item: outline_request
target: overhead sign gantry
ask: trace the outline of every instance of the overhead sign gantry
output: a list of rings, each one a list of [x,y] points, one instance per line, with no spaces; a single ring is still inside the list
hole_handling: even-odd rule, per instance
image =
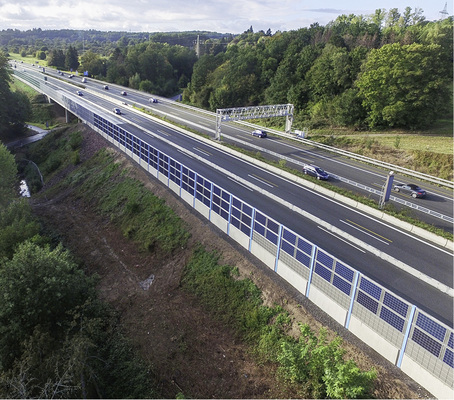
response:
[[[219,140],[221,135],[221,125],[222,121],[233,121],[264,118],[277,117],[286,117],[285,131],[289,134],[293,120],[293,112],[294,108],[293,104],[282,104],[280,105],[270,105],[260,106],[242,107],[219,109],[216,110],[216,134],[215,139]]]

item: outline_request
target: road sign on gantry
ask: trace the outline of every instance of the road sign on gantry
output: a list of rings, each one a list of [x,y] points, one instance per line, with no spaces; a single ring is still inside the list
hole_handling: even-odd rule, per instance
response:
[[[277,117],[286,117],[286,122],[285,131],[290,132],[293,119],[293,112],[294,108],[293,104],[282,104],[280,105],[273,105],[257,106],[217,109],[216,114],[216,139],[220,139],[222,121],[233,121],[264,118]]]

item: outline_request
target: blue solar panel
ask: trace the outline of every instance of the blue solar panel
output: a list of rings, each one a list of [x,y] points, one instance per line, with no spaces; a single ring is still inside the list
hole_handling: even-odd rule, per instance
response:
[[[213,194],[215,194],[220,197],[222,189],[216,185],[214,183],[213,186]]]
[[[318,249],[316,260],[321,263],[326,267],[332,269],[333,267],[333,262],[334,262],[333,258],[324,252],[322,250]]]
[[[229,204],[230,202],[230,197],[231,197],[230,193],[223,190],[222,192],[222,196],[223,200],[228,202]]]
[[[310,262],[311,258],[309,256],[298,250],[297,249],[296,258],[297,260],[307,267],[309,267],[310,266]]]
[[[231,212],[232,216],[239,219],[241,214],[241,212],[237,209],[233,207],[232,206]]]
[[[380,318],[388,323],[395,328],[399,330],[399,332],[403,332],[403,331],[405,320],[397,315],[396,314],[385,307],[382,307],[380,314]]]
[[[452,350],[446,349],[445,356],[444,354],[443,361],[447,364],[452,368],[454,368],[453,352],[451,351]]]
[[[276,245],[277,245],[278,239],[278,235],[277,235],[273,232],[269,230],[266,230],[266,232],[265,237],[271,242]]]
[[[331,278],[332,272],[318,263],[316,263],[314,271],[317,274],[329,282],[331,281]]]
[[[343,279],[336,275],[334,275],[333,280],[333,285],[339,289],[343,292],[348,295],[350,295],[350,293],[352,285]]]
[[[378,306],[379,303],[359,290],[358,293],[356,301],[375,314],[377,314]]]
[[[394,296],[390,293],[389,292],[385,292],[383,303],[394,311],[400,314],[402,316],[406,318],[409,307],[409,305]]]
[[[254,230],[263,236],[265,235],[265,228],[261,225],[256,222],[254,225]]]
[[[267,220],[267,217],[263,214],[258,211],[256,211],[256,213],[255,217],[256,221],[260,223],[261,225],[265,225]]]
[[[295,248],[294,246],[290,244],[285,241],[282,241],[281,248],[284,251],[288,254],[292,256],[294,255]]]
[[[311,256],[312,252],[313,245],[301,238],[298,239],[297,247],[305,253]]]
[[[363,291],[367,293],[373,297],[378,300],[380,299],[382,289],[381,288],[370,281],[363,277],[361,277],[360,287]]]
[[[415,328],[413,332],[412,339],[413,341],[417,343],[422,347],[437,357],[439,356],[441,348],[441,344],[417,328]]]
[[[284,228],[283,231],[283,239],[288,242],[294,245],[296,242],[297,236],[292,232]]]
[[[235,197],[233,197],[232,201],[232,205],[237,208],[241,210],[242,202]]]
[[[251,207],[248,205],[244,203],[241,204],[243,204],[242,208],[242,212],[247,215],[251,217],[252,217],[252,213],[253,211],[252,207]]]
[[[268,230],[272,231],[273,232],[276,234],[279,232],[279,228],[280,224],[278,224],[272,220],[270,219],[268,219],[268,223],[267,226]]]
[[[336,273],[346,279],[347,281],[352,282],[353,280],[354,274],[354,270],[344,265],[338,261],[336,262],[335,271]]]
[[[416,321],[416,325],[424,330],[436,338],[441,341],[443,341],[446,333],[446,328],[445,328],[421,313],[418,313],[418,316]]]

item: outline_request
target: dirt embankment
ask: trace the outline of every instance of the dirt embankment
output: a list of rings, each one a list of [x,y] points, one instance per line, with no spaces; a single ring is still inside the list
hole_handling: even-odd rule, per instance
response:
[[[238,340],[229,329],[215,321],[198,305],[197,300],[180,288],[180,279],[184,265],[196,243],[201,243],[209,250],[216,250],[222,254],[222,262],[237,267],[242,276],[251,278],[262,291],[265,303],[269,305],[279,304],[289,312],[295,322],[309,323],[315,331],[324,326],[343,337],[349,355],[362,369],[376,368],[379,376],[374,395],[378,398],[429,398],[430,394],[336,323],[266,267],[207,222],[142,169],[136,167],[134,174],[157,196],[163,199],[191,228],[191,239],[188,247],[165,259],[153,254],[141,252],[108,221],[100,217],[88,206],[73,196],[71,190],[59,193],[50,199],[44,196],[32,200],[34,210],[50,229],[59,234],[64,244],[84,262],[88,273],[96,273],[100,275],[99,290],[102,297],[121,312],[122,320],[133,342],[150,365],[159,382],[162,396],[173,399],[179,392],[194,398],[290,398],[294,396],[275,380],[275,367],[257,364],[245,345]],[[82,163],[100,149],[110,145],[101,136],[82,125],[71,128],[83,132],[84,140],[80,154]],[[66,171],[45,184],[44,191],[63,178],[70,171]],[[119,153],[125,164],[131,162]]]

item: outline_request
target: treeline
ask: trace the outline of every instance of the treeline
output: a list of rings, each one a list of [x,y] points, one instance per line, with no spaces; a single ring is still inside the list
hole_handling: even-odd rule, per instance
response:
[[[20,133],[24,130],[25,121],[31,116],[31,105],[27,97],[24,93],[18,91],[14,92],[10,90],[11,75],[8,72],[8,61],[6,55],[0,52],[0,96],[2,100],[0,103],[0,137],[7,134],[12,135]]]
[[[205,55],[195,63],[191,81],[183,95],[183,100],[197,106],[213,110],[228,107],[291,103],[295,105],[295,126],[351,126],[359,128],[398,127],[413,129],[429,126],[438,118],[447,114],[452,116],[453,38],[453,18],[427,23],[419,10],[413,11],[408,7],[402,15],[394,8],[387,13],[380,9],[370,17],[350,15],[343,15],[324,27],[315,24],[308,28],[268,35],[262,31],[255,33],[250,30],[234,39],[225,52]]]
[[[214,32],[202,31],[170,32],[131,32],[115,31],[79,30],[64,29],[60,30],[43,30],[39,28],[30,30],[24,31],[10,29],[0,30],[0,48],[6,53],[10,52],[23,55],[33,55],[40,51],[48,52],[53,49],[59,49],[65,52],[72,45],[81,55],[86,51],[92,51],[103,56],[108,57],[112,54],[116,47],[122,47],[152,41],[158,43],[166,43],[170,45],[177,45],[186,47],[194,50],[198,38],[202,43],[214,41],[230,42],[234,35]]]

